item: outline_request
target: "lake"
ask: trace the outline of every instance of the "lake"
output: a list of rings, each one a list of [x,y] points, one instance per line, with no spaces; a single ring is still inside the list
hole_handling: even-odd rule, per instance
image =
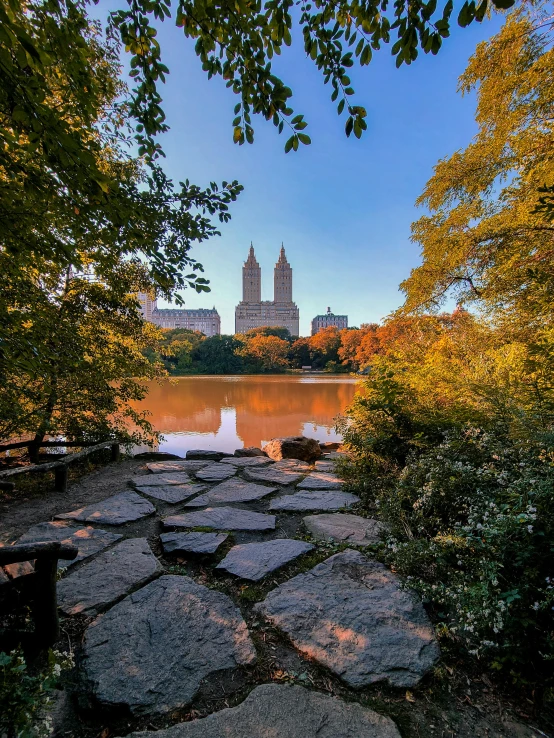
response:
[[[259,446],[275,437],[304,435],[323,441],[341,440],[333,429],[335,417],[344,411],[353,398],[357,379],[345,376],[241,375],[237,376],[196,376],[173,378],[161,384],[150,383],[148,397],[135,407],[150,411],[149,421],[165,436],[158,450],[182,456],[190,449],[197,448],[213,449],[231,452],[240,447]]]

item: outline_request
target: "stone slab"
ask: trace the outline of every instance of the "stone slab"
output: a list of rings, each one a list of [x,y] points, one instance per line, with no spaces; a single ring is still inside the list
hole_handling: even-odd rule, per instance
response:
[[[316,472],[324,472],[333,473],[335,468],[334,462],[330,461],[323,461],[319,460],[315,462],[315,468]]]
[[[83,671],[93,696],[104,706],[126,706],[133,715],[164,714],[184,707],[190,703],[198,691],[202,680],[212,674],[255,662],[256,654],[245,623],[238,609],[227,595],[198,584],[188,577],[165,575],[128,596],[91,624],[85,634],[83,650]]]
[[[147,464],[148,471],[154,473],[194,472],[211,463],[210,461],[192,460],[178,460],[174,461],[160,461]]]
[[[294,685],[264,684],[255,688],[240,705],[213,713],[207,717],[178,724],[161,730],[131,733],[127,738],[400,738],[400,733],[392,720],[354,702],[347,703],[339,698]]]
[[[222,459],[220,463],[223,464],[228,464],[238,468],[267,466],[273,464],[272,460],[264,456],[255,456],[253,457],[233,457]]]
[[[385,527],[377,520],[364,518],[356,515],[335,513],[307,516],[303,518],[304,524],[313,536],[320,539],[347,543],[358,546],[364,546],[380,543],[380,535]]]
[[[208,492],[197,497],[186,504],[185,507],[199,507],[207,505],[226,504],[235,502],[248,502],[258,500],[277,491],[277,487],[272,487],[251,483],[238,478],[230,479],[212,488]]]
[[[275,529],[275,516],[229,507],[220,507],[218,508],[210,508],[180,515],[168,516],[162,520],[164,527],[180,527],[187,528],[206,527],[218,530],[250,530],[259,531]]]
[[[188,499],[193,496],[202,492],[206,489],[206,486],[201,484],[182,484],[184,485],[160,486],[151,486],[141,487],[137,486],[137,491],[158,500],[172,504],[178,503]]]
[[[243,447],[235,450],[234,455],[236,457],[253,457],[257,456],[261,457],[263,456],[267,456],[261,448],[257,447]]]
[[[331,510],[337,510],[350,507],[360,501],[359,497],[351,494],[332,490],[313,491],[303,490],[294,494],[282,496],[273,500],[268,508],[272,511],[305,511],[316,510],[320,511]]]
[[[244,470],[244,476],[246,479],[281,485],[292,485],[302,479],[303,474],[291,468],[287,469],[280,468],[268,467],[269,468],[255,469],[248,468]]]
[[[149,474],[133,477],[130,481],[131,485],[136,487],[155,486],[161,486],[180,485],[190,483],[192,482],[191,477],[185,472],[176,472],[172,473],[163,473]]]
[[[232,454],[224,452],[212,450],[200,450],[196,449],[187,451],[186,456],[186,460],[197,460],[218,461],[224,458],[232,456]]]
[[[80,613],[92,615],[106,609],[131,591],[146,583],[163,570],[150,548],[146,538],[131,538],[121,542],[63,578],[57,585],[58,607],[66,614],[74,615]]]
[[[112,525],[121,525],[155,513],[155,509],[153,505],[135,492],[129,490],[121,492],[102,501],[64,514],[55,515],[56,519],[67,520],[77,520],[87,522],[94,522]]]
[[[219,482],[228,479],[236,474],[237,470],[236,468],[227,464],[225,465],[218,463],[213,463],[200,470],[195,473],[196,478],[208,482]]]
[[[303,554],[313,549],[314,545],[293,539],[275,539],[270,541],[250,543],[234,546],[216,568],[225,570],[243,579],[257,581]]]
[[[343,480],[334,474],[327,472],[314,472],[303,479],[298,486],[299,489],[314,490],[341,490]]]
[[[206,532],[192,532],[186,533],[170,532],[161,534],[160,536],[165,554],[193,553],[196,554],[213,554],[221,544],[227,539],[228,535]]]
[[[274,463],[272,468],[284,470],[294,470],[306,473],[310,471],[312,467],[310,463],[303,461],[295,459],[284,459]]]
[[[396,687],[413,687],[439,658],[439,648],[435,639],[434,630],[418,597],[412,592],[402,588],[399,579],[382,564],[364,557],[359,551],[348,550],[331,557],[308,572],[298,575],[270,592],[266,599],[254,608],[289,637],[298,650],[327,667],[351,687],[360,688],[379,681],[386,681]]]
[[[31,543],[55,541],[68,545],[77,546],[78,554],[74,560],[58,560],[58,568],[67,568],[84,559],[97,553],[122,538],[121,535],[88,526],[73,526],[62,521],[49,521],[34,525],[18,539],[16,543]]]

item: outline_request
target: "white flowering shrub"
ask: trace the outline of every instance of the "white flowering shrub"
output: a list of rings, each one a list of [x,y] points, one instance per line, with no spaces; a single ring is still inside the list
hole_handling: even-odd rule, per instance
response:
[[[533,672],[535,678],[554,674],[554,451],[548,442],[517,444],[483,430],[467,428],[445,433],[443,442],[409,459],[393,485],[384,485],[376,501],[390,531],[387,543],[387,557],[398,573],[432,605],[443,626],[458,637],[474,655],[487,658],[496,669],[508,668],[515,680]]]
[[[53,702],[53,690],[57,688],[61,671],[74,665],[71,655],[49,650],[44,668],[31,672],[20,650],[9,653],[0,652],[0,737],[5,738],[46,738],[51,735],[53,727],[47,711]]]

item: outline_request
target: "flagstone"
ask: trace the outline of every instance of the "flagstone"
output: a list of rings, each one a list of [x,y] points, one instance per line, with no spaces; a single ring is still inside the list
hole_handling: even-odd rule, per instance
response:
[[[78,520],[86,522],[95,522],[113,525],[121,525],[155,513],[155,507],[149,502],[132,490],[126,490],[97,503],[66,513],[55,515],[58,520]]]
[[[234,466],[239,468],[250,467],[268,466],[274,463],[272,460],[264,456],[255,456],[253,457],[231,457],[222,459],[220,463]]]
[[[265,482],[282,485],[291,485],[296,483],[303,477],[303,473],[297,471],[291,468],[273,468],[277,465],[273,465],[273,467],[252,469],[248,468],[244,470],[244,475],[246,479]]]
[[[54,541],[77,547],[78,552],[76,558],[72,560],[58,560],[58,568],[67,568],[82,560],[95,554],[122,538],[121,534],[117,534],[88,526],[74,526],[62,521],[47,521],[35,525],[30,528],[18,539],[16,543],[33,543]]]
[[[334,474],[326,472],[314,472],[306,477],[298,486],[299,489],[314,490],[330,490],[341,489],[343,480]]]
[[[183,485],[161,486],[149,486],[143,487],[137,486],[136,489],[143,494],[168,503],[175,504],[188,499],[193,496],[202,492],[206,489],[206,486],[201,484],[181,484]]]
[[[239,478],[233,478],[213,487],[207,492],[197,497],[186,504],[185,507],[201,507],[207,505],[223,504],[237,502],[249,502],[258,500],[277,491],[278,487],[270,487],[245,481]]]
[[[360,498],[352,494],[333,490],[328,490],[314,491],[304,490],[289,495],[285,495],[271,501],[269,508],[272,511],[282,511],[337,510],[350,507],[360,501]]]
[[[148,470],[153,473],[193,472],[194,472],[210,464],[210,460],[176,460],[174,461],[160,461],[147,464]]]
[[[312,544],[293,539],[276,539],[268,541],[251,543],[234,546],[216,568],[225,570],[243,579],[257,581],[314,548]]]
[[[346,542],[353,545],[362,546],[380,543],[380,535],[385,527],[377,520],[365,518],[356,515],[335,513],[331,514],[312,515],[304,517],[303,521],[307,529],[317,538],[339,542]]]
[[[275,516],[229,507],[219,507],[178,515],[169,516],[161,520],[165,527],[180,527],[187,528],[206,527],[219,530],[250,530],[259,531],[275,529]]]
[[[225,465],[218,463],[213,463],[200,470],[195,472],[196,478],[207,482],[218,482],[229,478],[235,475],[237,471],[236,468],[227,464]]]
[[[213,554],[227,538],[227,534],[220,534],[208,532],[190,532],[186,533],[174,532],[169,532],[160,534],[160,536],[165,554],[192,553],[199,554]]]
[[[157,486],[161,486],[180,485],[190,483],[193,481],[187,472],[175,472],[173,473],[165,473],[147,474],[140,476],[133,477],[130,481],[131,484],[136,487]]]

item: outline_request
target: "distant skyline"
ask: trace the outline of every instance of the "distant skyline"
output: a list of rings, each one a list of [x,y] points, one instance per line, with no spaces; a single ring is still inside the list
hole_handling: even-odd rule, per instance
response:
[[[159,139],[165,151],[164,169],[177,182],[188,178],[200,186],[216,181],[237,179],[246,189],[231,208],[232,221],[220,227],[222,236],[193,249],[192,256],[202,263],[212,291],[201,295],[187,289],[183,294],[187,308],[217,308],[222,318],[222,333],[234,332],[234,309],[241,298],[243,265],[252,241],[263,273],[262,299],[272,299],[272,275],[282,241],[294,273],[293,297],[300,310],[300,334],[309,336],[311,319],[331,305],[334,312],[349,315],[349,325],[379,321],[403,302],[398,286],[420,262],[419,247],[410,241],[410,224],[425,212],[414,205],[438,160],[467,145],[476,131],[473,94],[463,97],[456,92],[457,81],[478,41],[488,38],[502,25],[500,15],[462,30],[456,27],[437,57],[422,55],[409,67],[396,68],[388,47],[376,52],[369,67],[351,69],[356,103],[366,106],[368,129],[361,140],[344,137],[344,120],[329,99],[331,91],[311,61],[305,57],[298,28],[293,30],[293,45],[275,60],[274,69],[292,89],[295,113],[304,113],[313,145],[285,155],[283,149],[286,138],[261,118],[254,118],[255,144],[240,147],[232,143],[233,108],[237,100],[221,79],[208,80],[194,52],[193,44],[171,23],[158,24],[163,61],[172,70],[161,90],[170,131]],[[102,16],[114,5],[104,0],[93,11]]]

